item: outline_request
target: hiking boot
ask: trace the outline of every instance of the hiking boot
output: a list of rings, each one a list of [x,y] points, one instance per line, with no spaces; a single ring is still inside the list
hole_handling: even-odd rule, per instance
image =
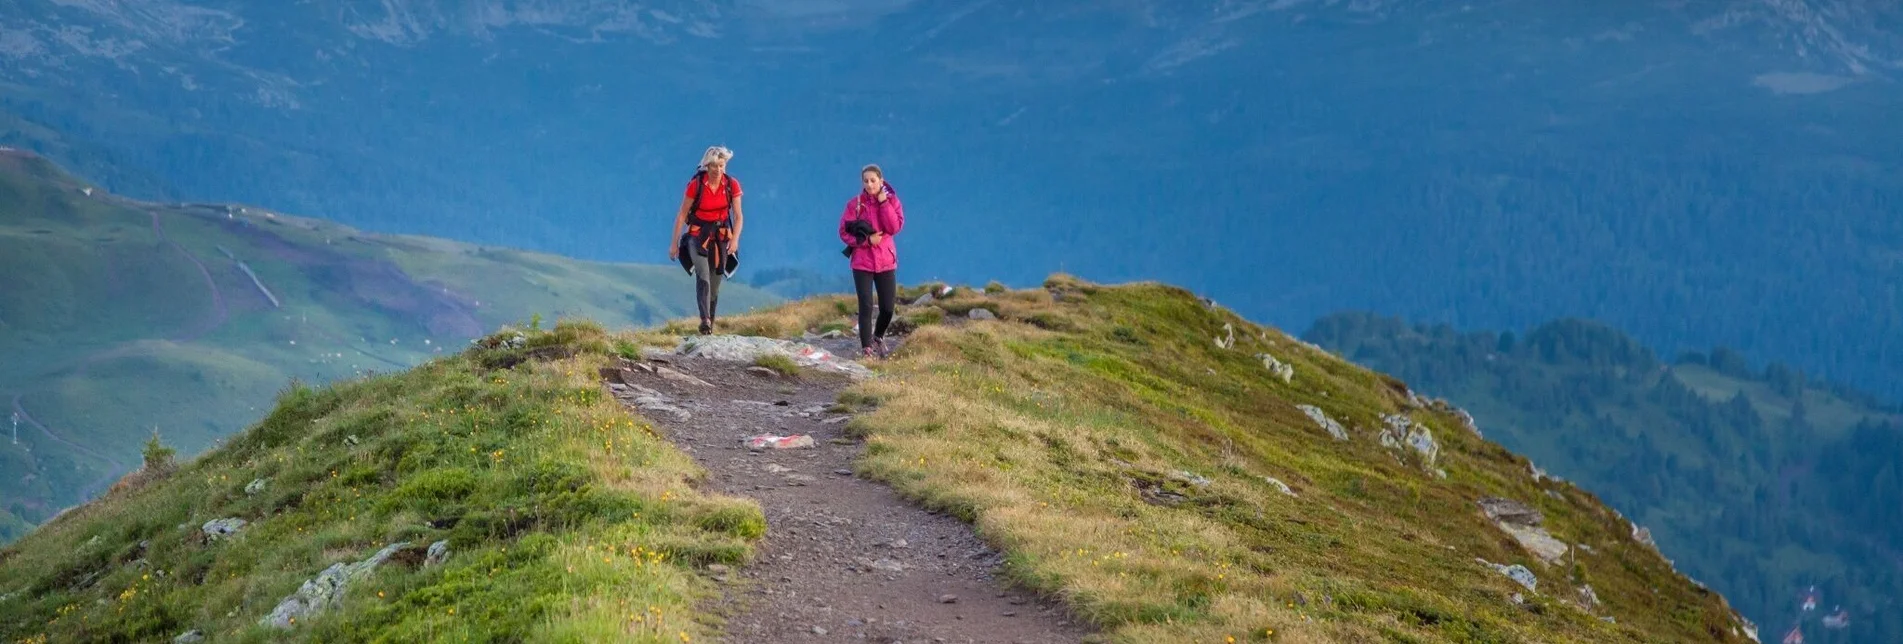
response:
[[[712,332],[712,324],[710,320],[703,319],[700,324],[698,330],[700,335],[710,335]]]
[[[888,358],[890,353],[890,349],[883,338],[879,338],[874,340],[872,351],[881,360]]]
[[[868,346],[862,349],[862,357],[867,360],[874,359],[878,357],[873,347]]]

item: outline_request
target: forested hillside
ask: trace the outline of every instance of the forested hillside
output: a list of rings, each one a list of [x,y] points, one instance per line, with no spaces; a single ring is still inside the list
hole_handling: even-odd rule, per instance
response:
[[[1527,455],[1550,474],[1576,481],[1646,528],[1681,570],[1717,588],[1768,630],[1779,633],[1802,617],[1811,636],[1835,636],[1846,642],[1900,641],[1903,625],[1895,609],[1903,577],[1903,410],[1848,387],[1813,380],[1778,362],[1756,369],[1735,350],[1716,348],[1663,360],[1646,346],[1605,325],[1564,319],[1518,333],[1466,332],[1363,314],[1340,314],[1320,320],[1303,336],[1358,363],[1383,370],[1469,409],[1490,438]],[[1849,612],[1849,628],[1821,628],[1821,617],[1838,605]],[[1800,592],[1816,584],[1824,602],[1817,612],[1800,611]]]

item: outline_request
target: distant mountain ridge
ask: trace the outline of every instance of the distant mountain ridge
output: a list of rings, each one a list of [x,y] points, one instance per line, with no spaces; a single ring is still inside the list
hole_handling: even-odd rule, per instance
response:
[[[1725,344],[1895,397],[1903,394],[1903,222],[1903,120],[1903,19],[1895,2],[1845,0],[1598,3],[1281,0],[1019,4],[996,2],[675,0],[634,5],[593,0],[255,3],[203,0],[21,0],[0,10],[0,144],[34,149],[120,193],[167,200],[234,201],[326,217],[361,229],[456,238],[608,261],[664,261],[666,226],[700,149],[730,144],[750,196],[749,266],[838,271],[829,230],[861,164],[882,162],[915,208],[903,261],[911,276],[1028,283],[1059,270],[1105,280],[1157,279],[1194,286],[1254,318],[1292,328],[1339,309],[1377,310],[1471,327],[1510,328],[1573,314],[1607,320],[1660,348]],[[977,232],[1004,231],[977,245],[949,242]]]

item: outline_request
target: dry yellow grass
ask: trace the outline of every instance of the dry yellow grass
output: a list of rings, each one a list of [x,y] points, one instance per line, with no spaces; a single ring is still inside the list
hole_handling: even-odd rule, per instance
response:
[[[1007,555],[1009,572],[1020,582],[1061,598],[1115,641],[1439,642],[1738,641],[1732,615],[1720,598],[1695,588],[1654,552],[1628,539],[1623,522],[1581,490],[1530,481],[1524,460],[1464,431],[1447,410],[1410,403],[1404,386],[1203,303],[1180,289],[1145,284],[1105,288],[1059,275],[1037,290],[986,293],[970,290],[902,314],[924,323],[878,377],[841,397],[847,407],[877,409],[850,424],[869,444],[861,469],[920,502],[963,516]],[[1512,497],[1539,506],[1560,538],[1596,547],[1572,566],[1540,564],[1483,519],[1473,501],[1488,494]],[[1374,432],[1383,414],[1402,414],[1431,428],[1442,449],[1437,461],[1380,446]],[[840,300],[821,299],[756,324],[793,333],[834,313]],[[1474,560],[1527,564],[1541,579],[1540,593],[1531,593]],[[1354,440],[1336,443],[1294,405],[1313,404],[1350,427]],[[1271,377],[1257,353],[1268,353],[1297,370],[1290,384]],[[1593,612],[1576,605],[1576,586],[1590,583],[1608,604]],[[973,308],[988,308],[1002,320],[943,325],[930,320],[962,317]],[[1265,476],[1285,481],[1299,496],[1283,495]]]

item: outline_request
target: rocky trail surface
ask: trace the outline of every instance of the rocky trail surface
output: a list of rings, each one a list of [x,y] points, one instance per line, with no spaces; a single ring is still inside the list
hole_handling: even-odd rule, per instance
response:
[[[1001,577],[1003,558],[959,519],[912,505],[883,484],[857,477],[852,470],[863,444],[844,430],[850,417],[833,405],[860,365],[840,359],[789,378],[743,361],[747,340],[737,339],[740,350],[647,355],[647,360],[625,362],[605,374],[615,398],[650,420],[709,471],[709,491],[756,499],[764,510],[769,528],[753,563],[737,569],[714,567],[715,578],[725,584],[725,597],[716,609],[727,618],[726,637],[731,642],[1078,642],[1088,633],[1057,604],[1006,584]],[[748,447],[745,439],[762,435],[812,438],[810,447]],[[828,351],[812,361],[824,363],[834,355],[854,355],[855,344],[849,340],[817,343]],[[781,344],[786,348],[809,351],[814,345]]]

